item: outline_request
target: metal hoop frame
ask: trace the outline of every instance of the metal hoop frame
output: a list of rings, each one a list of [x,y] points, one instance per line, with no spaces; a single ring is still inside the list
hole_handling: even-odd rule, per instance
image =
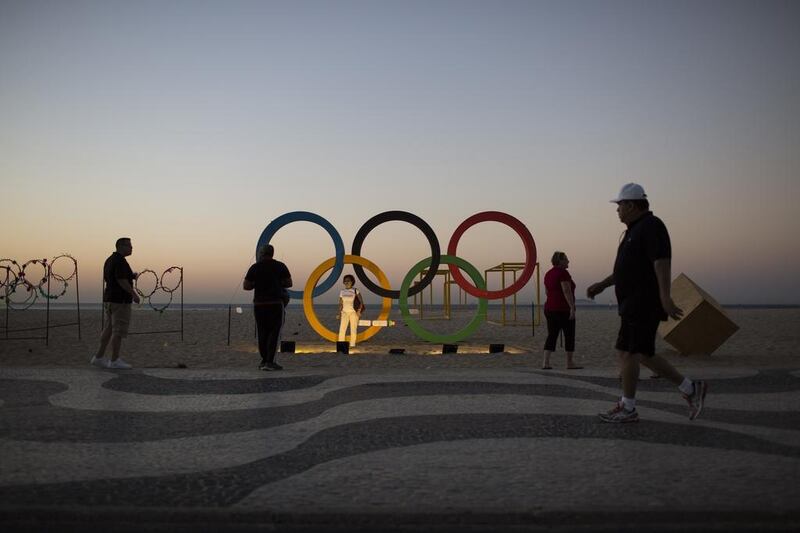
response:
[[[78,337],[80,341],[81,336],[80,294],[79,287],[78,262],[74,257],[68,254],[61,254],[49,261],[45,259],[31,259],[21,264],[14,259],[0,259],[0,268],[5,274],[0,274],[0,300],[6,301],[4,326],[0,326],[3,330],[3,336],[0,340],[43,340],[49,346],[50,330],[54,328],[73,326],[77,326]],[[50,306],[51,300],[55,300],[66,294],[70,285],[67,281],[74,280],[76,299],[76,321],[62,324],[50,324]],[[28,309],[37,301],[38,295],[45,299],[45,326],[10,329],[10,317],[11,311],[23,311]],[[65,277],[54,272],[52,267],[58,260],[67,258],[73,262],[73,270],[69,277]],[[44,276],[35,285],[28,280],[25,271],[31,264],[41,264],[45,270]],[[44,336],[34,337],[11,337],[8,333],[40,331],[44,329]],[[28,294],[27,298],[22,302],[12,300],[11,295],[15,293],[20,286],[24,286]],[[53,291],[51,285],[53,281],[63,283],[63,289],[57,293]]]

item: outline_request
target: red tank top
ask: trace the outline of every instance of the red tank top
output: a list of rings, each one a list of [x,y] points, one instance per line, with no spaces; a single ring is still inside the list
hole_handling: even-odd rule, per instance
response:
[[[562,290],[561,283],[565,281],[569,282],[574,302],[574,293],[576,285],[566,269],[558,267],[553,267],[545,274],[544,281],[546,292],[545,311],[569,311],[570,308]]]

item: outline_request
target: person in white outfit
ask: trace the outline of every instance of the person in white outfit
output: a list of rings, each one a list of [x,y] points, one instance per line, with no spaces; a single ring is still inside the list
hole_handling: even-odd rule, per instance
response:
[[[363,310],[363,303],[359,291],[354,287],[355,283],[355,277],[349,274],[344,276],[343,281],[345,288],[340,291],[339,300],[339,312],[336,318],[340,318],[340,325],[338,339],[340,342],[345,341],[348,324],[350,328],[350,347],[356,347],[356,341],[357,329],[360,315]],[[358,296],[358,302],[355,301]]]

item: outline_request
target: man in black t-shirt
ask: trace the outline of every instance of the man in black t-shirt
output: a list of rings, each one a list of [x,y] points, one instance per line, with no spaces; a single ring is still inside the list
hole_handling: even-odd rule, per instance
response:
[[[104,283],[103,301],[106,324],[101,335],[100,344],[97,354],[91,358],[90,364],[103,368],[124,369],[130,369],[131,365],[119,358],[119,354],[122,340],[128,333],[131,316],[131,306],[132,302],[140,303],[140,299],[133,287],[133,281],[136,277],[125,257],[132,255],[132,246],[130,238],[124,237],[116,240],[116,251],[109,256],[105,262],[103,271]],[[112,348],[111,360],[106,359],[105,352],[110,341]]]
[[[253,306],[257,329],[259,349],[262,360],[259,369],[267,371],[280,370],[283,368],[274,361],[280,339],[281,332],[285,319],[285,307],[288,303],[288,293],[286,289],[292,286],[291,274],[285,264],[273,259],[274,247],[268,244],[258,249],[257,262],[250,267],[244,279],[243,290],[254,290]]]
[[[623,186],[618,196],[612,202],[617,204],[618,217],[627,227],[618,248],[613,273],[602,281],[588,287],[587,296],[592,299],[606,288],[614,284],[621,323],[616,345],[624,394],[614,408],[599,415],[604,422],[621,423],[638,421],[638,414],[635,408],[635,396],[641,363],[676,384],[690,407],[689,419],[694,420],[702,410],[707,388],[705,381],[693,381],[683,376],[664,358],[655,354],[655,340],[659,323],[669,317],[678,320],[684,312],[674,304],[670,294],[671,274],[671,244],[668,232],[663,222],[650,211],[647,196],[640,184],[630,183]]]

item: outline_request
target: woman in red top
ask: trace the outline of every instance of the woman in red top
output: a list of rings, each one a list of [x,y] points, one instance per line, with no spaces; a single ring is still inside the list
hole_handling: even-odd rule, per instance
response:
[[[546,292],[546,299],[544,308],[548,331],[548,335],[544,347],[542,369],[551,369],[550,357],[555,348],[559,332],[564,331],[564,342],[567,356],[566,369],[578,369],[583,367],[576,366],[573,359],[575,342],[575,299],[574,294],[575,284],[567,270],[569,264],[569,260],[564,252],[555,251],[551,260],[553,267],[545,274],[544,281]]]

